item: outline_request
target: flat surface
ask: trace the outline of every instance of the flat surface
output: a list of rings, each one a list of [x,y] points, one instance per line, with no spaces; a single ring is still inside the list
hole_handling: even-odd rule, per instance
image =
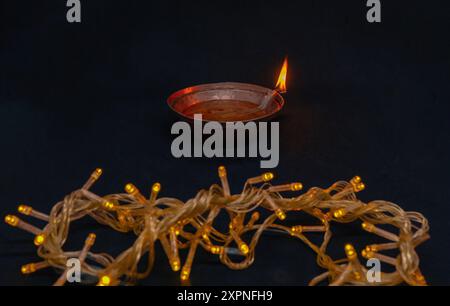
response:
[[[67,24],[65,1],[10,1],[1,3],[0,98],[0,171],[1,215],[14,211],[18,203],[26,203],[45,212],[56,202],[81,185],[94,168],[102,167],[105,174],[93,190],[101,195],[122,191],[125,183],[132,181],[143,190],[156,180],[163,184],[162,195],[188,199],[199,190],[217,182],[216,169],[222,163],[228,167],[232,190],[239,190],[246,178],[260,173],[259,159],[175,159],[171,154],[171,124],[180,119],[167,107],[166,98],[174,91],[197,84],[226,81],[246,82],[271,87],[275,81],[284,56],[288,53],[290,62],[285,108],[275,120],[280,122],[280,163],[276,171],[280,182],[301,180],[306,188],[322,186],[360,174],[368,189],[359,195],[364,201],[383,199],[397,203],[407,210],[419,211],[429,218],[432,239],[418,249],[423,273],[431,284],[450,284],[449,159],[449,78],[448,1],[383,1],[381,24],[367,24],[365,1],[301,1],[264,3],[260,1],[221,2],[209,1],[147,2],[137,1],[82,1],[82,24]],[[245,271],[232,271],[219,264],[216,258],[205,253],[199,254],[192,271],[192,284],[303,285],[323,271],[316,266],[313,254],[300,242],[268,233],[258,246],[255,264]],[[30,236],[1,223],[0,228],[0,284],[44,285],[53,283],[58,275],[49,269],[27,277],[19,275],[19,265],[38,260]],[[113,233],[87,219],[74,223],[67,249],[78,249],[87,233],[93,229],[99,236],[93,251],[104,251],[116,255],[133,241],[132,236]],[[368,238],[355,224],[335,228],[336,236],[330,248],[331,255],[340,259],[345,241],[351,241],[363,248]],[[178,275],[171,272],[164,257],[158,255],[154,273],[141,284],[179,284]],[[301,223],[301,217],[290,216],[288,222]]]

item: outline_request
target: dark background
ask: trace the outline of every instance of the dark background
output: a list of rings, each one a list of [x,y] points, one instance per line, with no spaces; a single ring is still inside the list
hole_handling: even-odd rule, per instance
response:
[[[17,203],[25,203],[45,212],[65,195],[81,186],[95,167],[102,167],[105,173],[92,190],[102,195],[121,192],[125,183],[132,181],[143,190],[148,190],[153,182],[160,181],[164,187],[161,195],[189,199],[199,190],[217,182],[216,169],[221,162],[228,167],[232,190],[239,190],[246,178],[260,173],[259,159],[176,159],[172,157],[170,127],[178,118],[167,107],[165,100],[172,92],[191,85],[220,81],[235,81],[272,87],[285,54],[290,60],[286,106],[276,120],[280,122],[280,165],[275,171],[281,182],[301,180],[307,189],[313,186],[327,187],[335,181],[361,174],[368,188],[358,196],[365,201],[384,199],[397,203],[406,210],[419,211],[430,219],[432,239],[418,248],[423,273],[431,284],[450,284],[449,165],[448,119],[449,83],[449,1],[382,1],[382,24],[369,24],[366,20],[366,1],[178,1],[82,1],[82,24],[69,24],[66,20],[66,1],[1,1],[0,106],[0,187],[2,216],[15,211]],[[323,270],[316,266],[314,255],[305,245],[288,237],[268,234],[263,236],[257,249],[255,264],[245,271],[233,271],[220,264],[215,256],[200,251],[192,268],[191,281],[192,285],[304,285]],[[1,223],[0,228],[0,284],[48,285],[55,281],[59,274],[49,269],[23,277],[19,271],[21,264],[38,261],[30,235]],[[66,249],[79,249],[88,231],[96,231],[98,238],[93,250],[117,255],[132,243],[134,236],[116,233],[87,219],[74,223]],[[344,242],[351,241],[360,249],[375,238],[363,233],[358,224],[336,227],[329,254],[342,259]],[[179,275],[170,271],[167,261],[159,250],[153,274],[141,284],[179,284]],[[300,224],[302,216],[289,216],[287,223]],[[31,219],[35,225],[44,225]]]

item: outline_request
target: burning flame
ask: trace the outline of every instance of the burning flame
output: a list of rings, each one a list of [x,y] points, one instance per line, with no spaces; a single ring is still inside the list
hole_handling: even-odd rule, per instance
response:
[[[283,65],[280,72],[278,79],[278,80],[275,86],[278,91],[282,93],[286,92],[287,91],[286,82],[287,73],[288,65],[288,61],[287,56],[284,60]]]

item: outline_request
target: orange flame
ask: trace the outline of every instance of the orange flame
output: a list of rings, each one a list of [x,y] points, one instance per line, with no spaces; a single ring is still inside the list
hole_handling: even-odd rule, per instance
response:
[[[288,61],[287,56],[284,60],[283,65],[280,72],[277,83],[276,84],[276,90],[277,90],[282,93],[286,92],[287,91],[286,82],[287,73],[288,65]]]

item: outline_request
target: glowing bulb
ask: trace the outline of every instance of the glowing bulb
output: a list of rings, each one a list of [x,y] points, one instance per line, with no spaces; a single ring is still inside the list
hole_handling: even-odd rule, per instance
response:
[[[346,210],[343,208],[339,208],[341,209],[338,209],[333,212],[333,216],[338,219],[339,218],[340,218],[346,215]]]
[[[212,254],[216,254],[217,255],[222,253],[223,249],[223,247],[217,246],[211,246],[210,250]]]
[[[34,244],[37,246],[38,246],[42,245],[45,241],[45,236],[42,232],[41,234],[36,235],[34,240]]]
[[[227,177],[227,172],[225,167],[223,166],[219,166],[218,169],[218,176],[221,178],[225,177],[226,175]]]
[[[359,176],[354,176],[350,181],[351,185],[352,185],[355,192],[357,192],[361,191],[365,189],[365,184],[364,184]]]
[[[347,257],[347,258],[351,260],[356,258],[357,256],[356,252],[353,246],[354,245],[348,244],[345,245],[345,250]]]
[[[104,201],[102,204],[103,207],[108,210],[114,210],[115,208],[115,204],[113,202],[106,200],[108,201]]]
[[[161,189],[161,184],[157,182],[158,183],[154,183],[152,187],[152,192],[158,194]]]
[[[102,275],[98,283],[98,286],[109,286],[111,283],[111,277],[107,275]]]
[[[23,214],[26,215],[30,215],[32,212],[32,207],[25,205],[24,206],[23,204],[18,206],[18,212]]]
[[[364,258],[369,259],[374,257],[374,252],[370,251],[368,251],[365,249],[361,251],[361,254]]]
[[[366,222],[363,222],[361,225],[362,228],[368,232],[372,232],[374,229],[374,225],[370,223]]]
[[[32,273],[36,271],[36,267],[35,263],[28,263],[30,264],[23,265],[21,268],[21,273],[24,274],[28,274]]]
[[[261,179],[265,182],[267,182],[273,179],[274,178],[274,174],[271,172],[267,172],[263,174],[262,173]]]
[[[176,236],[177,234],[177,237],[180,233],[180,231],[178,227],[174,226],[172,226],[171,228],[170,226],[170,231],[174,232]]]
[[[291,183],[290,186],[291,191],[298,191],[302,189],[303,189],[303,185],[301,183],[297,182],[293,183]]]
[[[369,245],[365,247],[365,250],[368,252],[374,252],[378,251],[378,249],[377,245]]]
[[[180,270],[180,261],[179,259],[175,259],[171,261],[171,267],[174,272],[175,270],[175,272]]]
[[[125,190],[128,194],[132,194],[132,195],[136,193],[137,193],[137,188],[131,183],[129,183],[125,185]]]
[[[365,189],[365,184],[361,182],[362,183],[359,183],[354,186],[354,190],[357,192],[361,191]]]
[[[351,179],[351,183],[357,185],[355,184],[359,184],[361,181],[361,177],[359,176],[355,176]]]
[[[91,175],[91,177],[95,179],[96,180],[101,176],[103,171],[102,170],[101,168],[96,168]]]
[[[278,209],[275,212],[275,213],[278,218],[278,219],[283,220],[287,219],[286,218],[286,214],[282,211],[284,210]]]
[[[243,255],[247,255],[249,252],[249,248],[247,244],[243,242],[239,244],[239,249]]]
[[[85,243],[88,245],[92,246],[95,242],[96,236],[94,233],[90,233],[87,238]]]
[[[4,221],[11,226],[15,227],[16,226],[17,226],[20,220],[17,216],[12,215],[9,215],[5,216],[5,217]]]
[[[152,185],[150,199],[148,200],[153,203],[156,199],[161,189],[161,184],[157,182]]]
[[[188,279],[190,274],[190,268],[185,266],[186,267],[183,267],[181,272],[180,279],[184,281]]]
[[[291,235],[295,235],[296,233],[300,233],[299,234],[303,232],[303,226],[299,225],[291,227],[291,232],[290,230]]]
[[[256,177],[249,178],[247,181],[249,184],[258,184],[263,182],[267,182],[273,179],[274,178],[274,174],[271,172],[265,172],[267,173],[263,173],[263,174]]]

